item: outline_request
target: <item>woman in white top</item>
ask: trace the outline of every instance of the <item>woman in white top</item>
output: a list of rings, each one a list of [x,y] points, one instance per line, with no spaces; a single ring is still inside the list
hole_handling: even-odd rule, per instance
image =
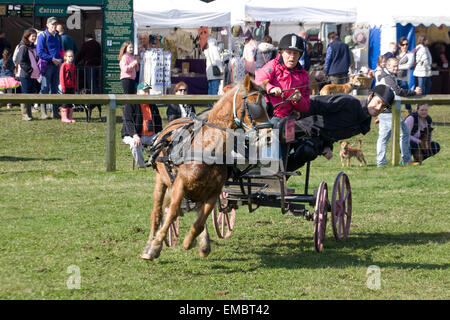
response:
[[[413,75],[418,78],[418,85],[422,90],[422,94],[426,95],[430,93],[431,85],[431,75],[432,57],[430,52],[428,48],[428,41],[425,36],[422,35],[418,37],[415,56],[416,66]]]
[[[404,89],[409,89],[410,77],[410,70],[413,66],[415,61],[413,53],[408,50],[409,43],[407,37],[401,37],[398,43],[398,47],[400,48],[396,57],[399,61],[397,77],[400,87]],[[411,114],[412,110],[410,104],[406,104],[405,107],[407,115]]]
[[[208,95],[216,95],[218,92],[220,81],[223,77],[224,67],[220,55],[216,40],[214,39],[209,39],[205,49],[204,54],[206,58],[206,74],[208,81]],[[216,68],[217,72],[214,71]],[[214,67],[217,66],[217,68]]]

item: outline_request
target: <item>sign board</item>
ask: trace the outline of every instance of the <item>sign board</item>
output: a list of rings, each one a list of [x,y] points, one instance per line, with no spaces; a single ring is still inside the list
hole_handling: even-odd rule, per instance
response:
[[[24,4],[39,5],[80,5],[91,6],[96,5],[100,6],[103,4],[103,0],[0,0],[0,3],[10,4],[15,2],[24,5]]]
[[[103,40],[104,56],[103,60],[104,64],[104,93],[111,93],[118,94],[123,93],[123,91],[120,80],[120,70],[118,58],[120,49],[123,42],[128,41],[133,42],[133,0],[104,0],[104,24],[103,22],[104,35]]]
[[[52,17],[50,16],[59,17],[63,17],[67,16],[67,6],[36,6],[35,9],[35,16],[40,17]]]
[[[33,17],[33,5],[23,5],[22,8],[22,17]]]
[[[8,4],[8,8],[7,12],[8,16],[14,16],[18,17],[21,16],[22,6],[23,5],[17,4],[10,4],[9,6]]]

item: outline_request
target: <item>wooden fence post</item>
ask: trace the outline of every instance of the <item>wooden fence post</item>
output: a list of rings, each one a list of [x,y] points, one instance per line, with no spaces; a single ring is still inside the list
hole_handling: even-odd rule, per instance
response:
[[[401,103],[400,97],[396,96],[394,105],[392,108],[392,161],[392,165],[396,166],[399,165],[400,159],[400,144],[399,146],[400,132],[401,128],[400,125]]]
[[[106,155],[106,171],[110,172],[116,170],[116,141],[115,137],[116,131],[115,133],[116,119],[116,98],[114,94],[109,94],[110,101],[107,116],[107,132]]]

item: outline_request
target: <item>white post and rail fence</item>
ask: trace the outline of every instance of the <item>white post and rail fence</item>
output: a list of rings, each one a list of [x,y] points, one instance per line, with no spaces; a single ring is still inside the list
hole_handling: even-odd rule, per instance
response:
[[[0,96],[0,104],[16,104],[20,103],[27,104],[41,103],[52,104],[63,104],[67,103],[79,105],[82,104],[95,104],[108,105],[106,133],[106,171],[116,171],[116,110],[118,105],[146,103],[147,104],[175,104],[184,103],[196,105],[204,105],[216,102],[222,96],[214,95],[157,95],[95,94],[83,95],[67,94],[63,95],[55,94],[4,94]],[[393,117],[392,136],[392,165],[398,165],[400,161],[400,147],[399,145],[401,104],[419,104],[426,103],[430,105],[443,104],[450,105],[450,95],[438,94],[440,95],[428,95],[421,97],[397,97],[392,108]],[[354,96],[362,101],[368,96]]]

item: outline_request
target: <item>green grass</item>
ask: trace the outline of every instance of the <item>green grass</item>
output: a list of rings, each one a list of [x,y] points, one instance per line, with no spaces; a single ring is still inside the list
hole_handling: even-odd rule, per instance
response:
[[[76,124],[67,124],[54,120],[21,121],[18,106],[12,109],[0,108],[0,299],[450,299],[450,293],[450,196],[450,127],[449,106],[433,106],[430,111],[434,121],[441,123],[434,132],[434,137],[441,145],[441,153],[418,166],[376,168],[375,162],[377,126],[363,138],[363,149],[369,166],[360,168],[352,158],[352,167],[344,169],[351,181],[353,200],[353,216],[350,238],[345,242],[334,241],[329,220],[324,251],[319,254],[314,251],[312,239],[313,223],[302,218],[284,215],[277,209],[263,208],[250,214],[245,206],[238,209],[235,232],[227,239],[217,239],[209,219],[208,224],[212,240],[212,252],[208,258],[200,258],[196,250],[185,251],[180,244],[172,248],[164,247],[160,257],[151,263],[138,258],[148,237],[154,175],[152,170],[132,171],[131,154],[126,146],[117,145],[117,172],[105,172],[106,124],[98,122],[85,123],[84,113],[75,113]],[[332,190],[334,179],[341,170],[338,146],[335,145],[334,158],[329,161],[321,157],[312,163],[311,188],[316,188],[323,179]],[[381,289],[368,290],[366,271],[371,264],[381,268]],[[66,283],[71,275],[67,271],[72,264],[80,267],[81,289],[68,289]],[[182,218],[181,235],[186,234],[196,215],[189,213]],[[304,178],[300,176],[288,181],[298,190],[302,190]],[[117,139],[119,143],[121,123],[117,127]]]

